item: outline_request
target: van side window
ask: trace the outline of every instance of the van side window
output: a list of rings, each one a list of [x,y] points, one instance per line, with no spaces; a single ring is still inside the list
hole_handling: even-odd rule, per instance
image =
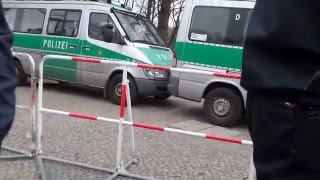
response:
[[[40,34],[42,33],[43,25],[46,13],[46,9],[25,9],[9,8],[11,9],[8,8],[4,9],[6,19],[11,30],[15,32],[25,33],[36,34]]]
[[[242,46],[244,41],[244,37],[250,15],[252,10],[248,9],[232,8],[208,7],[199,6],[194,9],[191,25],[189,33],[189,39],[193,41],[197,41],[209,43],[225,44],[229,45]]]
[[[111,17],[107,14],[101,13],[91,13],[90,17],[89,28],[89,36],[90,38],[102,41],[104,41],[103,35],[102,32],[102,28],[101,26],[107,23],[112,24],[113,24],[114,28],[114,31],[115,35],[112,41],[114,43],[116,43],[118,38],[121,36],[120,33],[117,28]]]
[[[72,37],[76,37],[78,34],[79,27],[81,16],[81,10],[52,10],[50,13],[48,25],[47,30],[47,34],[50,35],[65,36]]]

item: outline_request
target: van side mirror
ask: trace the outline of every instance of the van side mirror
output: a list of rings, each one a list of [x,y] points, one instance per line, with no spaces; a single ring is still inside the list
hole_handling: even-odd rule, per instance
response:
[[[112,42],[114,34],[113,30],[114,28],[113,24],[104,24],[106,25],[102,26],[102,30],[103,36],[104,41],[109,43]]]
[[[120,45],[127,45],[126,40],[125,42],[124,38],[120,37],[118,39],[117,37],[117,42],[116,43]]]

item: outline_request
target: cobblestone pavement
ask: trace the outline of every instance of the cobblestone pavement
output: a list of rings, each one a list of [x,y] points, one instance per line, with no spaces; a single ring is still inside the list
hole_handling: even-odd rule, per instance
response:
[[[135,129],[135,137],[137,154],[139,158],[140,162],[127,168],[129,172],[141,175],[152,176],[159,179],[180,180],[196,179],[215,180],[243,180],[247,175],[249,163],[249,158],[252,148],[247,146],[220,142],[193,137],[140,129]],[[44,118],[43,153],[46,155],[69,160],[111,169],[115,169],[116,159],[116,155],[117,135],[118,129],[116,124],[111,124],[100,122],[85,121],[60,115],[56,115],[44,113],[43,120]],[[49,178],[53,180],[104,179],[111,175],[110,174],[47,161],[43,162]],[[34,160],[19,160],[17,161],[10,161],[0,162],[0,180],[28,180],[39,179],[36,164]],[[4,145],[24,150],[27,150],[29,140],[26,137],[25,133],[30,126],[30,117],[27,110],[17,110],[15,122],[10,134],[5,140]],[[129,127],[124,127],[124,133],[123,158],[127,161],[130,159],[131,151]],[[87,103],[87,108],[96,108]],[[69,107],[65,105],[58,109],[65,109]],[[65,94],[65,104],[69,104]],[[4,150],[1,154],[8,154]],[[121,177],[120,179],[131,179]]]

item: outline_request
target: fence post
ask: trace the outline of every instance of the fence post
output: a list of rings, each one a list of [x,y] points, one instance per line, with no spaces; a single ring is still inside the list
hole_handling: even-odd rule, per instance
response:
[[[121,168],[122,164],[122,160],[121,158],[122,154],[122,150],[123,132],[123,124],[125,112],[126,100],[126,95],[127,87],[126,89],[127,79],[127,66],[124,66],[123,69],[122,85],[121,98],[120,114],[119,125],[118,138],[117,155],[117,163],[116,168],[118,172]]]

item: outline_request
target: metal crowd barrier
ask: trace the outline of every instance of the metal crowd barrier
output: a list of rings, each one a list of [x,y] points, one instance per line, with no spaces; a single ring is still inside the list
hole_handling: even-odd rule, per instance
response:
[[[174,72],[183,72],[197,74],[210,75],[219,77],[240,79],[242,77],[238,74],[229,74],[212,72],[197,70],[193,70],[176,68],[150,65],[119,61],[105,60],[90,58],[53,55],[47,55],[42,58],[40,62],[39,73],[38,101],[35,101],[32,97],[32,110],[35,110],[35,104],[37,104],[37,116],[36,127],[33,127],[33,132],[36,133],[36,151],[31,157],[35,157],[38,163],[38,167],[41,175],[41,179],[47,179],[47,174],[43,164],[43,160],[49,160],[85,168],[97,170],[113,174],[107,179],[114,179],[119,176],[150,180],[156,178],[138,175],[129,173],[126,169],[133,164],[139,163],[136,154],[135,142],[134,135],[134,131],[133,127],[165,132],[167,132],[192,136],[213,140],[252,146],[252,141],[236,139],[194,132],[171,128],[168,128],[155,125],[136,122],[132,121],[132,114],[130,94],[130,85],[127,77],[128,72],[126,68],[131,67],[155,69]],[[62,60],[67,60],[88,63],[113,64],[123,66],[122,83],[121,102],[119,114],[119,119],[115,119],[100,117],[74,112],[68,112],[60,110],[44,108],[43,105],[43,74],[44,62],[49,59]],[[54,114],[58,114],[76,118],[94,121],[100,121],[118,124],[117,163],[116,161],[115,169],[109,169],[61,159],[44,155],[42,147],[42,134],[43,122],[42,113],[44,112]],[[128,162],[126,164],[122,158],[123,132],[123,125],[131,127],[131,151],[132,159]],[[33,123],[35,116],[34,111],[32,111]],[[32,96],[34,98],[35,92],[33,87]],[[125,118],[125,112],[127,109],[127,115]]]
[[[138,161],[135,152],[134,134],[133,127],[143,128],[153,130],[174,133],[210,139],[214,140],[247,145],[252,145],[251,141],[223,137],[207,134],[186,131],[178,129],[161,127],[156,125],[140,123],[132,121],[132,115],[130,93],[130,89],[127,77],[127,67],[133,67],[155,69],[169,71],[184,72],[209,75],[228,78],[234,78],[239,79],[241,75],[231,74],[215,73],[204,71],[183,69],[157,66],[127,62],[103,60],[90,58],[76,57],[52,55],[48,55],[43,58],[40,63],[38,103],[38,147],[38,160],[46,159],[63,163],[70,164],[93,169],[103,171],[114,174],[107,179],[113,179],[120,176],[130,177],[140,179],[153,179],[155,178],[137,175],[129,173],[126,168]],[[46,59],[64,60],[68,60],[80,62],[89,63],[111,64],[123,66],[122,88],[120,112],[119,115],[119,119],[112,119],[73,112],[69,112],[58,110],[44,108],[42,104],[43,102],[43,67]],[[118,134],[117,157],[117,161],[115,170],[113,170],[97,167],[76,162],[73,162],[52,157],[44,156],[42,154],[42,147],[41,143],[43,119],[42,118],[42,112],[64,115],[66,116],[94,121],[100,121],[112,123],[117,123],[119,130]],[[121,157],[122,157],[123,131],[123,125],[131,126],[132,159],[132,160],[125,164]],[[128,121],[125,121],[125,106],[127,100]],[[44,169],[41,171],[42,177],[46,177],[46,173]]]

